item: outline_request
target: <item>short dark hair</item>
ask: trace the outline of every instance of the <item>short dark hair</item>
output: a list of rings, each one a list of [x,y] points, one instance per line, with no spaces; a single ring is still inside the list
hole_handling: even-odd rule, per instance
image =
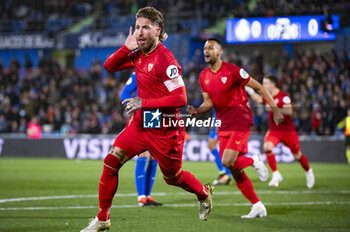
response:
[[[165,32],[164,27],[164,18],[162,13],[155,8],[153,7],[146,7],[139,9],[136,15],[136,19],[137,19],[141,17],[149,19],[153,23],[157,25],[161,30],[161,32],[159,36],[159,40],[162,42],[165,41],[168,36]]]
[[[275,75],[267,74],[269,75],[265,75],[264,78],[266,78],[273,82],[275,85],[276,86],[278,86],[278,79]]]
[[[215,41],[222,49],[223,45],[223,44],[221,40],[215,37],[211,37],[206,40],[208,41]]]

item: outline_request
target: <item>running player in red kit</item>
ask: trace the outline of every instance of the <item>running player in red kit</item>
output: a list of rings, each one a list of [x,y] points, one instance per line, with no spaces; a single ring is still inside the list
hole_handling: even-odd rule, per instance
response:
[[[278,170],[275,156],[272,152],[273,148],[279,143],[281,142],[291,150],[296,160],[298,160],[305,171],[306,177],[306,184],[308,188],[312,188],[314,186],[315,180],[314,174],[312,168],[310,168],[306,156],[301,152],[298,134],[291,117],[293,113],[293,111],[290,97],[278,88],[277,89],[278,81],[277,76],[271,75],[266,75],[263,79],[263,86],[269,91],[280,111],[284,116],[284,122],[280,124],[276,125],[273,120],[272,112],[269,112],[269,123],[270,127],[265,136],[264,143],[264,151],[266,155],[268,164],[272,171],[272,178],[268,186],[278,186],[283,179],[282,176]],[[247,88],[247,91],[254,101],[258,103],[266,103],[266,101],[259,95],[252,90]]]
[[[232,64],[222,61],[221,56],[223,51],[221,41],[215,38],[209,38],[205,44],[204,49],[205,62],[210,66],[200,73],[200,83],[204,101],[200,107],[196,108],[188,105],[187,112],[193,115],[201,114],[210,110],[214,107],[216,111],[217,120],[221,120],[221,127],[219,127],[219,139],[220,153],[223,165],[229,169],[235,180],[237,186],[245,197],[252,203],[252,208],[249,214],[242,216],[242,218],[248,218],[263,217],[267,216],[266,209],[255,193],[252,183],[245,173],[243,169],[249,166],[253,166],[258,173],[261,180],[266,181],[268,177],[268,171],[261,159],[260,155],[254,155],[252,159],[244,156],[248,151],[248,140],[253,122],[253,116],[248,104],[248,97],[243,86],[247,85],[260,92],[270,105],[274,113],[274,119],[277,124],[283,120],[283,116],[279,111],[272,98],[265,88],[252,78],[241,68]]]
[[[106,60],[104,67],[111,72],[135,68],[138,91],[138,97],[124,100],[128,114],[133,112],[133,116],[126,128],[118,135],[109,153],[104,160],[104,166],[99,186],[99,211],[97,217],[91,220],[89,226],[81,231],[85,232],[109,230],[110,226],[109,212],[111,207],[113,198],[118,186],[118,173],[122,165],[136,155],[148,150],[158,162],[166,183],[180,187],[189,192],[196,194],[199,204],[199,216],[200,220],[206,220],[212,208],[212,188],[210,184],[202,185],[190,172],[182,171],[182,157],[185,134],[184,127],[164,127],[160,125],[160,117],[162,113],[179,117],[179,107],[187,105],[187,98],[184,83],[181,76],[181,68],[171,52],[161,43],[167,38],[164,29],[164,19],[162,13],[152,7],[146,7],[139,10],[136,15],[135,33],[132,33],[132,26],[124,45]],[[150,123],[143,124],[143,116],[148,114]],[[156,128],[147,128],[151,125],[155,125]]]

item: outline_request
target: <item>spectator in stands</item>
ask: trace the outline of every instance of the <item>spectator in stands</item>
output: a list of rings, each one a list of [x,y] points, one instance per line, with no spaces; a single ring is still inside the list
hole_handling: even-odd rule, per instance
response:
[[[27,135],[28,133],[28,138],[33,139],[40,139],[41,137],[41,127],[39,123],[39,117],[37,116],[33,116],[28,124]]]

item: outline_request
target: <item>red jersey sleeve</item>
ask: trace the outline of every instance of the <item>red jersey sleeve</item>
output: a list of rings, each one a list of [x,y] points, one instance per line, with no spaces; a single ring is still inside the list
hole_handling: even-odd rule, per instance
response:
[[[158,61],[157,72],[157,74],[159,77],[165,84],[169,91],[170,93],[172,89],[169,89],[169,86],[165,83],[169,83],[167,81],[175,80],[179,78],[180,79],[182,80],[182,70],[180,66],[172,54],[169,50],[165,50],[165,51],[162,55]]]
[[[291,103],[291,98],[286,94],[282,92],[281,96],[279,97],[282,99],[279,99],[278,106],[278,107],[282,107],[281,108],[285,105],[290,105]]]
[[[245,86],[249,81],[251,77],[250,76],[244,69],[237,66],[235,66],[234,69],[233,75],[235,82],[236,83],[241,84],[239,85]]]
[[[187,98],[185,86],[181,75],[182,71],[180,66],[169,50],[165,50],[159,58],[156,68],[157,75],[161,80],[169,91],[169,95],[161,98],[153,99],[143,99],[142,103],[142,107],[150,108],[163,107],[181,107],[187,105]]]
[[[134,64],[133,61],[134,57],[134,53],[130,54],[131,50],[129,50],[124,44],[122,47],[115,52],[108,58],[107,59],[104,64],[104,68],[109,71],[112,72],[124,70],[134,68]]]

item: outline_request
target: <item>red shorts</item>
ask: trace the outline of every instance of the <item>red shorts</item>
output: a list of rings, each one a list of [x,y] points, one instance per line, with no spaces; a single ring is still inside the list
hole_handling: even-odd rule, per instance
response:
[[[162,172],[166,177],[170,177],[174,176],[181,170],[182,164],[182,160],[184,140],[185,134],[184,130],[180,129],[173,129],[169,131],[153,129],[147,129],[145,130],[136,126],[133,120],[117,137],[112,145],[118,147],[121,149],[127,154],[130,159],[139,154],[147,150],[148,150],[158,163]]]
[[[299,139],[297,131],[287,131],[289,132],[281,131],[272,131],[268,130],[267,134],[265,135],[264,142],[272,142],[274,146],[281,142],[290,149],[293,154],[295,154],[299,152],[300,150],[300,146]]]
[[[220,132],[218,133],[219,137],[220,156],[222,157],[223,153],[225,149],[232,149],[237,151],[241,154],[245,154],[248,153],[248,141],[250,134],[250,128],[249,130],[239,131],[226,131]]]

